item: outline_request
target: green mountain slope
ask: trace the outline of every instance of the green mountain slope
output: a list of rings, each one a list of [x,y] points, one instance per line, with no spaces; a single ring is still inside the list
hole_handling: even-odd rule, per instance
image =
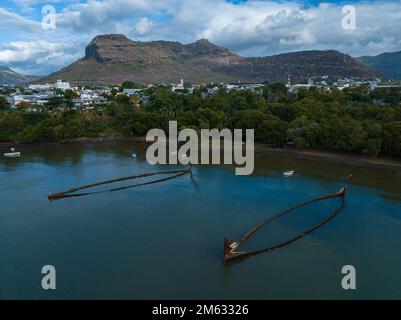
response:
[[[366,56],[358,58],[371,69],[381,73],[388,77],[401,80],[401,52],[395,52],[393,53],[384,53],[377,56]]]

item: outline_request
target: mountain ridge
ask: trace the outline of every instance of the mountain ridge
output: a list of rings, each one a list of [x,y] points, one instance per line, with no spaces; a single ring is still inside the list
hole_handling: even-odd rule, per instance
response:
[[[88,45],[85,50],[85,56],[63,69],[41,80],[42,81],[53,81],[57,79],[62,79],[76,84],[95,83],[103,84],[118,83],[129,80],[144,84],[176,82],[181,78],[193,83],[218,82],[239,82],[287,81],[288,75],[295,81],[303,81],[310,77],[316,77],[326,75],[336,78],[346,77],[376,78],[382,76],[377,72],[372,71],[362,63],[348,55],[332,50],[316,50],[287,53],[265,57],[243,57],[231,50],[216,45],[204,39],[188,44],[170,41],[157,41],[145,42],[129,40],[126,36],[117,34],[109,34],[95,37]]]
[[[358,59],[365,64],[370,68],[379,72],[390,78],[401,80],[401,51],[397,52],[387,52],[380,54],[376,56],[363,56]]]
[[[34,80],[39,78],[36,76],[26,75],[18,73],[13,70],[10,67],[2,65],[0,67],[0,85],[16,85],[26,83]]]

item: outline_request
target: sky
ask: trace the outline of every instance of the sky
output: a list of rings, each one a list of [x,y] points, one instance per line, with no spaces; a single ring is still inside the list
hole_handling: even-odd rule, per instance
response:
[[[40,0],[0,0],[0,65],[6,65],[21,73],[40,75],[45,75],[58,70],[83,57],[86,45],[97,35],[111,33],[125,34],[129,39],[142,41],[159,40],[168,40],[189,43],[205,38],[213,43],[230,49],[244,56],[263,56],[303,50],[319,50],[334,49],[354,56],[375,55],[385,52],[401,51],[401,0],[363,0],[359,1],[321,0],[298,0],[294,1],[278,0]],[[48,5],[55,9],[54,19],[48,19]]]

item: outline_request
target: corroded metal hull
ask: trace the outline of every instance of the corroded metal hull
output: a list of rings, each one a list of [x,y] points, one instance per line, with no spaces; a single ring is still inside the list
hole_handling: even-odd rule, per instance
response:
[[[344,208],[347,189],[344,187],[335,193],[318,197],[294,206],[270,218],[259,224],[246,233],[244,235],[238,242],[224,238],[224,263],[227,263],[233,260],[247,257],[270,251],[275,249],[284,247],[300,239],[314,231],[328,222],[332,219]],[[285,241],[269,247],[248,252],[244,252],[238,251],[242,244],[252,236],[256,232],[263,227],[296,209],[312,203],[337,197],[342,199],[341,206],[328,216],[317,224]]]

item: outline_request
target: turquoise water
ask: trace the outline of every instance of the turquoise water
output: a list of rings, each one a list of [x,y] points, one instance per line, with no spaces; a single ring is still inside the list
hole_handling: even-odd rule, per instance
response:
[[[47,194],[99,180],[158,170],[167,167],[149,167],[144,158],[145,149],[141,145],[129,143],[67,145],[59,147],[22,147],[22,158],[0,160],[0,299],[72,299],[106,298],[143,299],[151,298],[162,299],[320,299],[401,298],[401,171],[362,168],[275,156],[257,154],[255,175],[248,177],[238,177],[231,166],[198,166],[194,168],[194,180],[186,176],[161,184],[123,191],[49,202]],[[351,172],[354,177],[350,186],[345,209],[333,220],[315,232],[288,247],[247,259],[227,266],[223,265],[223,236],[237,239],[257,223],[301,201],[338,190]],[[284,239],[314,224],[339,206],[339,199],[334,199],[301,209],[261,231],[246,244],[246,249],[256,249]],[[357,291],[344,291],[341,287],[341,267],[354,264],[357,272]],[[41,290],[41,267],[49,264],[57,269],[57,289],[52,291]],[[296,169],[296,175],[288,179],[282,178],[282,171]],[[138,159],[131,159],[133,149],[138,153]]]

